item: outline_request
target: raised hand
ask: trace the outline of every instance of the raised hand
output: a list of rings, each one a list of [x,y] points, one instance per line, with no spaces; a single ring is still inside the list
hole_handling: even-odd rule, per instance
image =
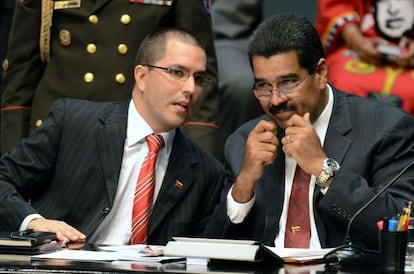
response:
[[[266,121],[262,120],[256,125],[250,133],[247,139],[244,157],[241,169],[234,185],[232,195],[236,202],[247,202],[253,197],[253,190],[256,183],[262,176],[264,171],[265,166],[273,162],[276,157],[279,142],[275,134],[276,130],[276,124],[271,121]]]

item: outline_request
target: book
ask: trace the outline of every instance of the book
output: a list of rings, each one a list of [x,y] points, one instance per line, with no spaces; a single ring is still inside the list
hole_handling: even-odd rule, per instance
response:
[[[309,249],[287,248],[277,248],[264,245],[254,241],[246,240],[230,240],[220,239],[198,238],[175,237],[168,242],[164,250],[164,255],[169,256],[181,256],[191,258],[206,258],[210,260],[221,261],[226,260],[248,262],[255,262],[270,261],[274,263],[295,263],[299,264],[320,262],[323,258],[333,248],[321,249]]]
[[[5,262],[9,261],[18,262],[30,262],[33,255],[43,254],[53,252],[61,249],[57,242],[53,240],[54,241],[46,242],[32,246],[0,246],[0,262]]]
[[[15,254],[0,254],[0,262],[31,262],[31,255]]]
[[[0,231],[0,248],[13,247],[34,247],[57,239],[56,234],[51,232],[44,232],[29,230],[14,232],[6,232]]]
[[[256,241],[244,240],[234,240],[218,239],[200,238],[178,237],[173,237],[173,240],[168,242],[164,250],[164,255],[169,256],[178,256],[196,258],[203,258],[223,260],[231,260],[251,262],[261,261],[258,251],[259,251],[259,246]]]

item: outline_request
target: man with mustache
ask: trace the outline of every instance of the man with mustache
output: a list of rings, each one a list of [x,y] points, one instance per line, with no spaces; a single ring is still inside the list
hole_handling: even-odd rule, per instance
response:
[[[226,168],[225,187],[220,205],[216,209],[206,231],[206,236],[235,239],[253,239],[270,246],[283,247],[322,248],[340,246],[344,241],[348,224],[353,215],[405,167],[409,167],[402,176],[356,219],[350,230],[352,242],[364,248],[377,249],[378,241],[376,222],[386,216],[393,216],[414,199],[414,119],[403,111],[379,102],[344,93],[327,83],[328,71],[327,61],[318,35],[313,25],[303,17],[289,14],[274,16],[261,23],[250,38],[248,46],[249,56],[255,78],[254,93],[266,114],[244,124],[227,139],[225,149]]]
[[[102,244],[123,244],[132,243],[165,244],[173,236],[201,236],[219,198],[221,187],[218,182],[222,172],[222,165],[215,157],[205,151],[184,135],[180,128],[195,108],[204,88],[212,81],[206,72],[207,59],[205,51],[195,36],[181,29],[164,29],[150,35],[141,44],[135,62],[134,74],[135,82],[131,100],[121,103],[101,103],[75,99],[60,99],[54,105],[44,123],[14,149],[0,158],[0,230],[13,231],[28,229],[55,232],[58,238],[68,243],[87,242]],[[152,170],[145,168],[156,165]]]

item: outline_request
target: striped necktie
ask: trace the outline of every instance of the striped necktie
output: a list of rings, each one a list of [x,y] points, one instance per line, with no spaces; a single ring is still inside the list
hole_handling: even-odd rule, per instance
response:
[[[158,151],[164,144],[164,138],[160,135],[151,134],[146,137],[146,140],[149,147],[149,152],[142,163],[135,190],[132,217],[132,225],[131,244],[141,244],[146,243],[147,240],[150,215],[154,191],[155,179],[155,165]]]

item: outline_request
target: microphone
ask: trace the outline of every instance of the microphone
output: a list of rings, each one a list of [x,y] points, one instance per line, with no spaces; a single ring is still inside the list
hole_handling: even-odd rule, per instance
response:
[[[370,250],[365,250],[359,247],[352,244],[351,236],[350,231],[352,225],[356,218],[367,208],[383,193],[398,179],[404,174],[407,169],[411,167],[414,163],[414,160],[407,165],[396,175],[377,193],[365,204],[354,214],[348,223],[344,240],[344,244],[336,248],[325,255],[323,259],[326,264],[337,263],[345,265],[353,265],[362,264],[377,263],[378,255],[378,251]]]

